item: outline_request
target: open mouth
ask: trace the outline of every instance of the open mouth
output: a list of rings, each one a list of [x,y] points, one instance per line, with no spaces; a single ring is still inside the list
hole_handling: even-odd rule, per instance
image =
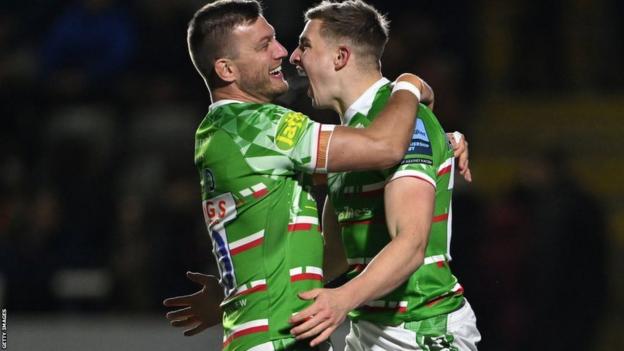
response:
[[[269,71],[269,73],[272,77],[279,78],[283,78],[282,69],[281,65]]]
[[[305,71],[302,67],[297,65],[296,68],[297,72],[300,77],[307,77],[307,75]]]

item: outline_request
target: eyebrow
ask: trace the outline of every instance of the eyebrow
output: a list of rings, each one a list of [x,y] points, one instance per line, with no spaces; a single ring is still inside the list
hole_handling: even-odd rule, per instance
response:
[[[259,45],[263,45],[265,42],[269,42],[270,41],[274,38],[275,38],[275,32],[272,32],[272,33],[262,37],[259,41],[258,40]]]
[[[309,44],[312,42],[305,36],[301,36],[299,39],[299,43],[300,45],[305,44]]]

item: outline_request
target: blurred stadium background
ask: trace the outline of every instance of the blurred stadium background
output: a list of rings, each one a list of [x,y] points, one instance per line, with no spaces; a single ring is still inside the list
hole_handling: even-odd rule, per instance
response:
[[[184,271],[216,272],[202,219],[198,180],[193,164],[193,135],[210,102],[205,87],[186,56],[185,35],[187,21],[203,1],[141,0],[131,1],[99,0],[0,1],[0,267],[0,305],[8,311],[8,350],[219,350],[220,340],[218,327],[194,338],[185,338],[165,321],[161,299],[197,290],[184,276]],[[469,137],[474,184],[458,182],[454,204],[453,266],[475,310],[484,340],[480,350],[624,350],[624,162],[624,69],[624,2],[615,0],[395,1],[369,1],[392,19],[391,39],[382,62],[385,76],[392,78],[404,71],[417,72],[436,90],[436,112],[447,130],[462,130]],[[264,0],[265,15],[277,30],[278,39],[292,51],[302,26],[302,13],[313,1]],[[332,113],[312,111],[301,82],[289,68],[293,88],[280,102],[325,121],[338,121]]]

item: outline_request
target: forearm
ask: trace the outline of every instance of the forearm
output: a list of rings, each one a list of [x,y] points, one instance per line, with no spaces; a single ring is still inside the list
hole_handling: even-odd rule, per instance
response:
[[[341,126],[335,128],[331,139],[328,163],[328,169],[333,172],[346,171],[353,171],[388,168],[398,163],[402,158],[409,145],[417,112],[418,102],[414,95],[406,91],[401,90],[393,93],[387,105],[371,125],[366,128],[353,128]]]
[[[352,305],[352,309],[356,308],[367,302],[386,295],[398,287],[409,278],[410,275],[422,265],[424,257],[424,248],[426,244],[419,241],[415,240],[409,235],[399,235],[386,246],[370,263],[363,272],[343,286],[338,289],[343,289],[347,296],[351,296]]]

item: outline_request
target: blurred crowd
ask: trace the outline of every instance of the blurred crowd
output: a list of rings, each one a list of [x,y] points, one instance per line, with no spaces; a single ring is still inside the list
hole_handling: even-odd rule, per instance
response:
[[[165,297],[194,291],[183,273],[188,270],[216,273],[201,211],[198,179],[193,163],[194,131],[210,104],[207,91],[188,59],[185,39],[187,22],[203,1],[133,0],[36,1],[2,1],[0,15],[0,113],[3,121],[0,136],[0,304],[15,312],[44,313],[110,311],[139,312],[161,311],[160,302]],[[595,328],[604,310],[608,280],[606,274],[606,228],[604,207],[569,174],[564,150],[551,150],[536,158],[507,190],[487,199],[467,184],[459,184],[454,201],[453,267],[467,291],[484,337],[483,350],[517,350],[544,349],[555,350],[584,349],[595,337]],[[510,40],[517,45],[508,75],[487,74],[479,58],[483,38],[476,28],[488,11],[467,1],[414,3],[371,1],[392,19],[391,41],[384,56],[383,71],[390,79],[403,71],[417,72],[435,88],[437,114],[448,131],[460,129],[470,137],[475,107],[488,88],[527,92],[595,86],[610,88],[622,84],[624,77],[593,67],[590,77],[568,76],[557,55],[545,55],[544,59],[531,57],[535,50],[551,50],[565,55],[566,48],[546,48],[551,43],[563,43],[553,34],[550,40],[525,29],[542,20],[549,27],[569,20],[555,16],[565,7],[561,1],[549,1],[532,10],[516,6],[519,21]],[[290,50],[295,47],[302,24],[302,13],[313,1],[264,0],[266,18],[276,27],[278,39]],[[279,102],[326,122],[339,122],[332,113],[312,111],[303,88],[305,84],[284,61],[292,89]],[[623,57],[624,45],[620,40],[612,46],[612,61]],[[622,3],[603,1],[603,9],[613,5],[616,13],[624,13]],[[598,50],[607,43],[596,42],[587,47]],[[597,55],[579,53],[588,60]]]

